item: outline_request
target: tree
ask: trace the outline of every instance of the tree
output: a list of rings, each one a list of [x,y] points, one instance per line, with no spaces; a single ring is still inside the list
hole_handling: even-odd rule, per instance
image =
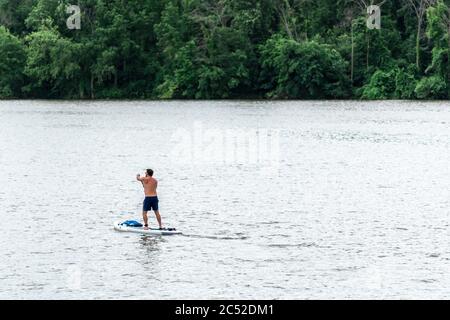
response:
[[[2,32],[2,46],[0,50],[7,58],[1,62],[0,81],[4,96],[19,96],[33,98],[188,98],[194,99],[279,97],[284,98],[305,97],[309,98],[374,97],[405,98],[442,96],[441,89],[445,87],[450,97],[449,49],[450,45],[449,0],[234,0],[76,0],[0,0],[0,25],[7,27]],[[382,30],[369,30],[366,25],[368,5],[382,6]],[[69,30],[66,25],[68,4],[78,4],[81,9],[81,30]]]
[[[26,31],[26,27],[24,23],[25,20],[28,16],[32,8],[33,2],[36,0],[0,0],[0,24],[6,27],[13,34],[19,35],[23,35]]]
[[[156,26],[158,41],[165,64],[163,81],[157,88],[158,97],[171,98],[181,97],[205,99],[233,97],[240,92],[250,90],[250,79],[249,65],[255,60],[249,36],[253,29],[253,25],[258,18],[258,13],[250,10],[241,10],[241,14],[232,14],[237,2],[204,0],[199,2],[183,3],[176,1],[169,1],[164,9],[160,23]],[[241,6],[245,5],[240,1]]]
[[[420,43],[421,39],[425,15],[428,7],[436,3],[436,0],[404,0],[409,8],[412,9],[416,16],[417,20],[416,46],[416,64],[417,70],[420,70]]]
[[[20,97],[20,91],[23,79],[23,70],[25,62],[25,50],[19,39],[13,35],[4,27],[0,25],[0,57],[2,57],[0,60],[0,98],[5,98]]]
[[[396,86],[395,80],[396,78],[397,70],[383,71],[379,70],[374,73],[370,79],[369,83],[363,88],[362,98],[367,99],[373,100],[384,99],[390,99],[394,97]]]
[[[419,98],[450,98],[450,41],[449,22],[450,18],[449,13],[449,8],[442,0],[438,0],[435,6],[429,7],[427,11],[427,24],[426,35],[433,45],[431,63],[425,71],[426,77],[422,79],[417,85],[416,92]]]
[[[410,67],[398,69],[395,78],[395,90],[394,99],[411,99],[415,98],[415,89],[417,84],[417,80],[415,77],[415,70],[410,65]]]
[[[415,89],[415,93],[419,99],[445,99],[448,97],[448,93],[445,81],[442,77],[435,75],[434,76],[422,78],[418,83]]]
[[[27,45],[27,59],[25,69],[25,74],[31,79],[30,84],[24,89],[28,92],[35,90],[37,97],[45,97],[47,94],[51,97],[66,96],[73,97],[77,95],[78,91],[78,83],[80,75],[80,68],[78,61],[79,46],[69,40],[64,38],[53,28],[46,27],[27,36],[25,40]]]
[[[279,18],[281,25],[289,39],[294,40],[300,40],[298,33],[298,25],[297,27],[298,20],[296,12],[296,7],[298,7],[305,1],[295,0],[281,0],[277,2],[276,7]]]
[[[343,59],[338,52],[327,45],[322,45],[314,41],[300,43],[293,40],[283,38],[279,36],[274,36],[260,47],[262,68],[261,79],[263,83],[263,88],[268,91],[267,95],[270,97],[281,98],[290,98],[315,99],[335,97],[336,98],[343,98],[348,96],[348,87],[349,79],[346,74],[347,63]]]
[[[432,73],[438,75],[446,80],[447,85],[450,91],[450,6],[447,6],[442,0],[438,0],[436,6],[430,7],[427,11],[427,21],[428,21],[426,33],[428,38],[433,42],[432,57],[432,64],[426,69],[425,73],[428,74]]]
[[[415,97],[416,80],[412,71],[413,70],[401,68],[395,68],[387,71],[381,70],[376,71],[371,77],[368,84],[365,85],[362,89],[362,98],[365,99],[377,100],[382,99],[411,99]]]

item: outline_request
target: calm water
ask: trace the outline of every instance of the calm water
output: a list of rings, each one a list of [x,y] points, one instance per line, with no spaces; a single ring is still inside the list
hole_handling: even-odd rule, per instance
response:
[[[2,248],[0,266],[0,298],[64,299],[87,298],[179,299],[259,298],[263,299],[310,298],[450,298],[450,103],[367,102],[118,102],[4,101],[0,103],[0,244]],[[115,220],[140,219],[142,190],[134,175],[147,167],[152,167],[159,182],[160,207],[164,225],[179,228],[186,235],[169,237],[149,237],[113,231],[112,224]],[[258,140],[229,140],[230,132],[259,136]],[[249,157],[232,156],[229,152],[244,152]],[[155,227],[155,218],[150,214],[150,222]]]

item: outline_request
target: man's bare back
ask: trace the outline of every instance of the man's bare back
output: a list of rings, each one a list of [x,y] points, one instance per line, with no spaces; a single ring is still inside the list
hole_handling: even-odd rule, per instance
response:
[[[147,176],[140,179],[140,180],[142,183],[144,190],[145,197],[146,196],[157,196],[157,192],[156,191],[158,183],[157,180],[152,177],[149,177]]]

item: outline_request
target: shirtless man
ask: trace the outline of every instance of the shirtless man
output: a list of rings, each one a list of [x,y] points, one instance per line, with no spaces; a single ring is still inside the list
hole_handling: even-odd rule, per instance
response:
[[[158,199],[156,190],[158,184],[157,180],[153,178],[153,169],[147,169],[146,172],[145,177],[141,177],[140,174],[137,174],[136,179],[142,183],[144,189],[145,197],[143,204],[143,211],[144,229],[147,230],[148,228],[148,221],[147,212],[153,209],[155,213],[160,229],[162,229],[161,217],[159,212],[158,205],[159,200]]]

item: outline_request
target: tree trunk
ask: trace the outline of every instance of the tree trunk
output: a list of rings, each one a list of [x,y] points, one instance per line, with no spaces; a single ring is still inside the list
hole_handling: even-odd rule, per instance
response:
[[[91,99],[95,99],[94,90],[94,76],[91,72],[90,88],[91,94]]]
[[[84,81],[80,81],[79,88],[79,97],[80,99],[84,99],[84,83],[85,85]]]
[[[421,30],[421,26],[422,22],[420,17],[418,20],[418,26],[416,40],[416,64],[417,70],[421,71],[420,70],[420,40]]]
[[[287,20],[288,18],[282,13],[283,16],[282,17],[283,23],[285,27],[286,32],[288,35],[288,36],[291,40],[294,39],[293,35],[290,29],[288,20]]]
[[[351,23],[351,44],[352,42],[351,49],[351,83],[353,89],[354,77],[354,35],[353,24],[353,20]]]
[[[284,6],[282,5],[279,6],[278,9],[282,23],[286,32],[288,36],[291,40],[298,40],[295,33],[296,33],[295,26],[294,27],[294,31],[293,33],[289,24],[291,22],[289,21],[290,15],[290,9],[291,9],[288,2],[284,0]]]
[[[448,42],[447,61],[447,82],[449,94],[449,99],[450,97],[450,7],[448,10],[447,24],[448,26],[448,31],[447,38]]]
[[[370,44],[370,34],[367,34],[367,45],[366,62],[366,68],[368,72],[369,69],[369,60]]]

